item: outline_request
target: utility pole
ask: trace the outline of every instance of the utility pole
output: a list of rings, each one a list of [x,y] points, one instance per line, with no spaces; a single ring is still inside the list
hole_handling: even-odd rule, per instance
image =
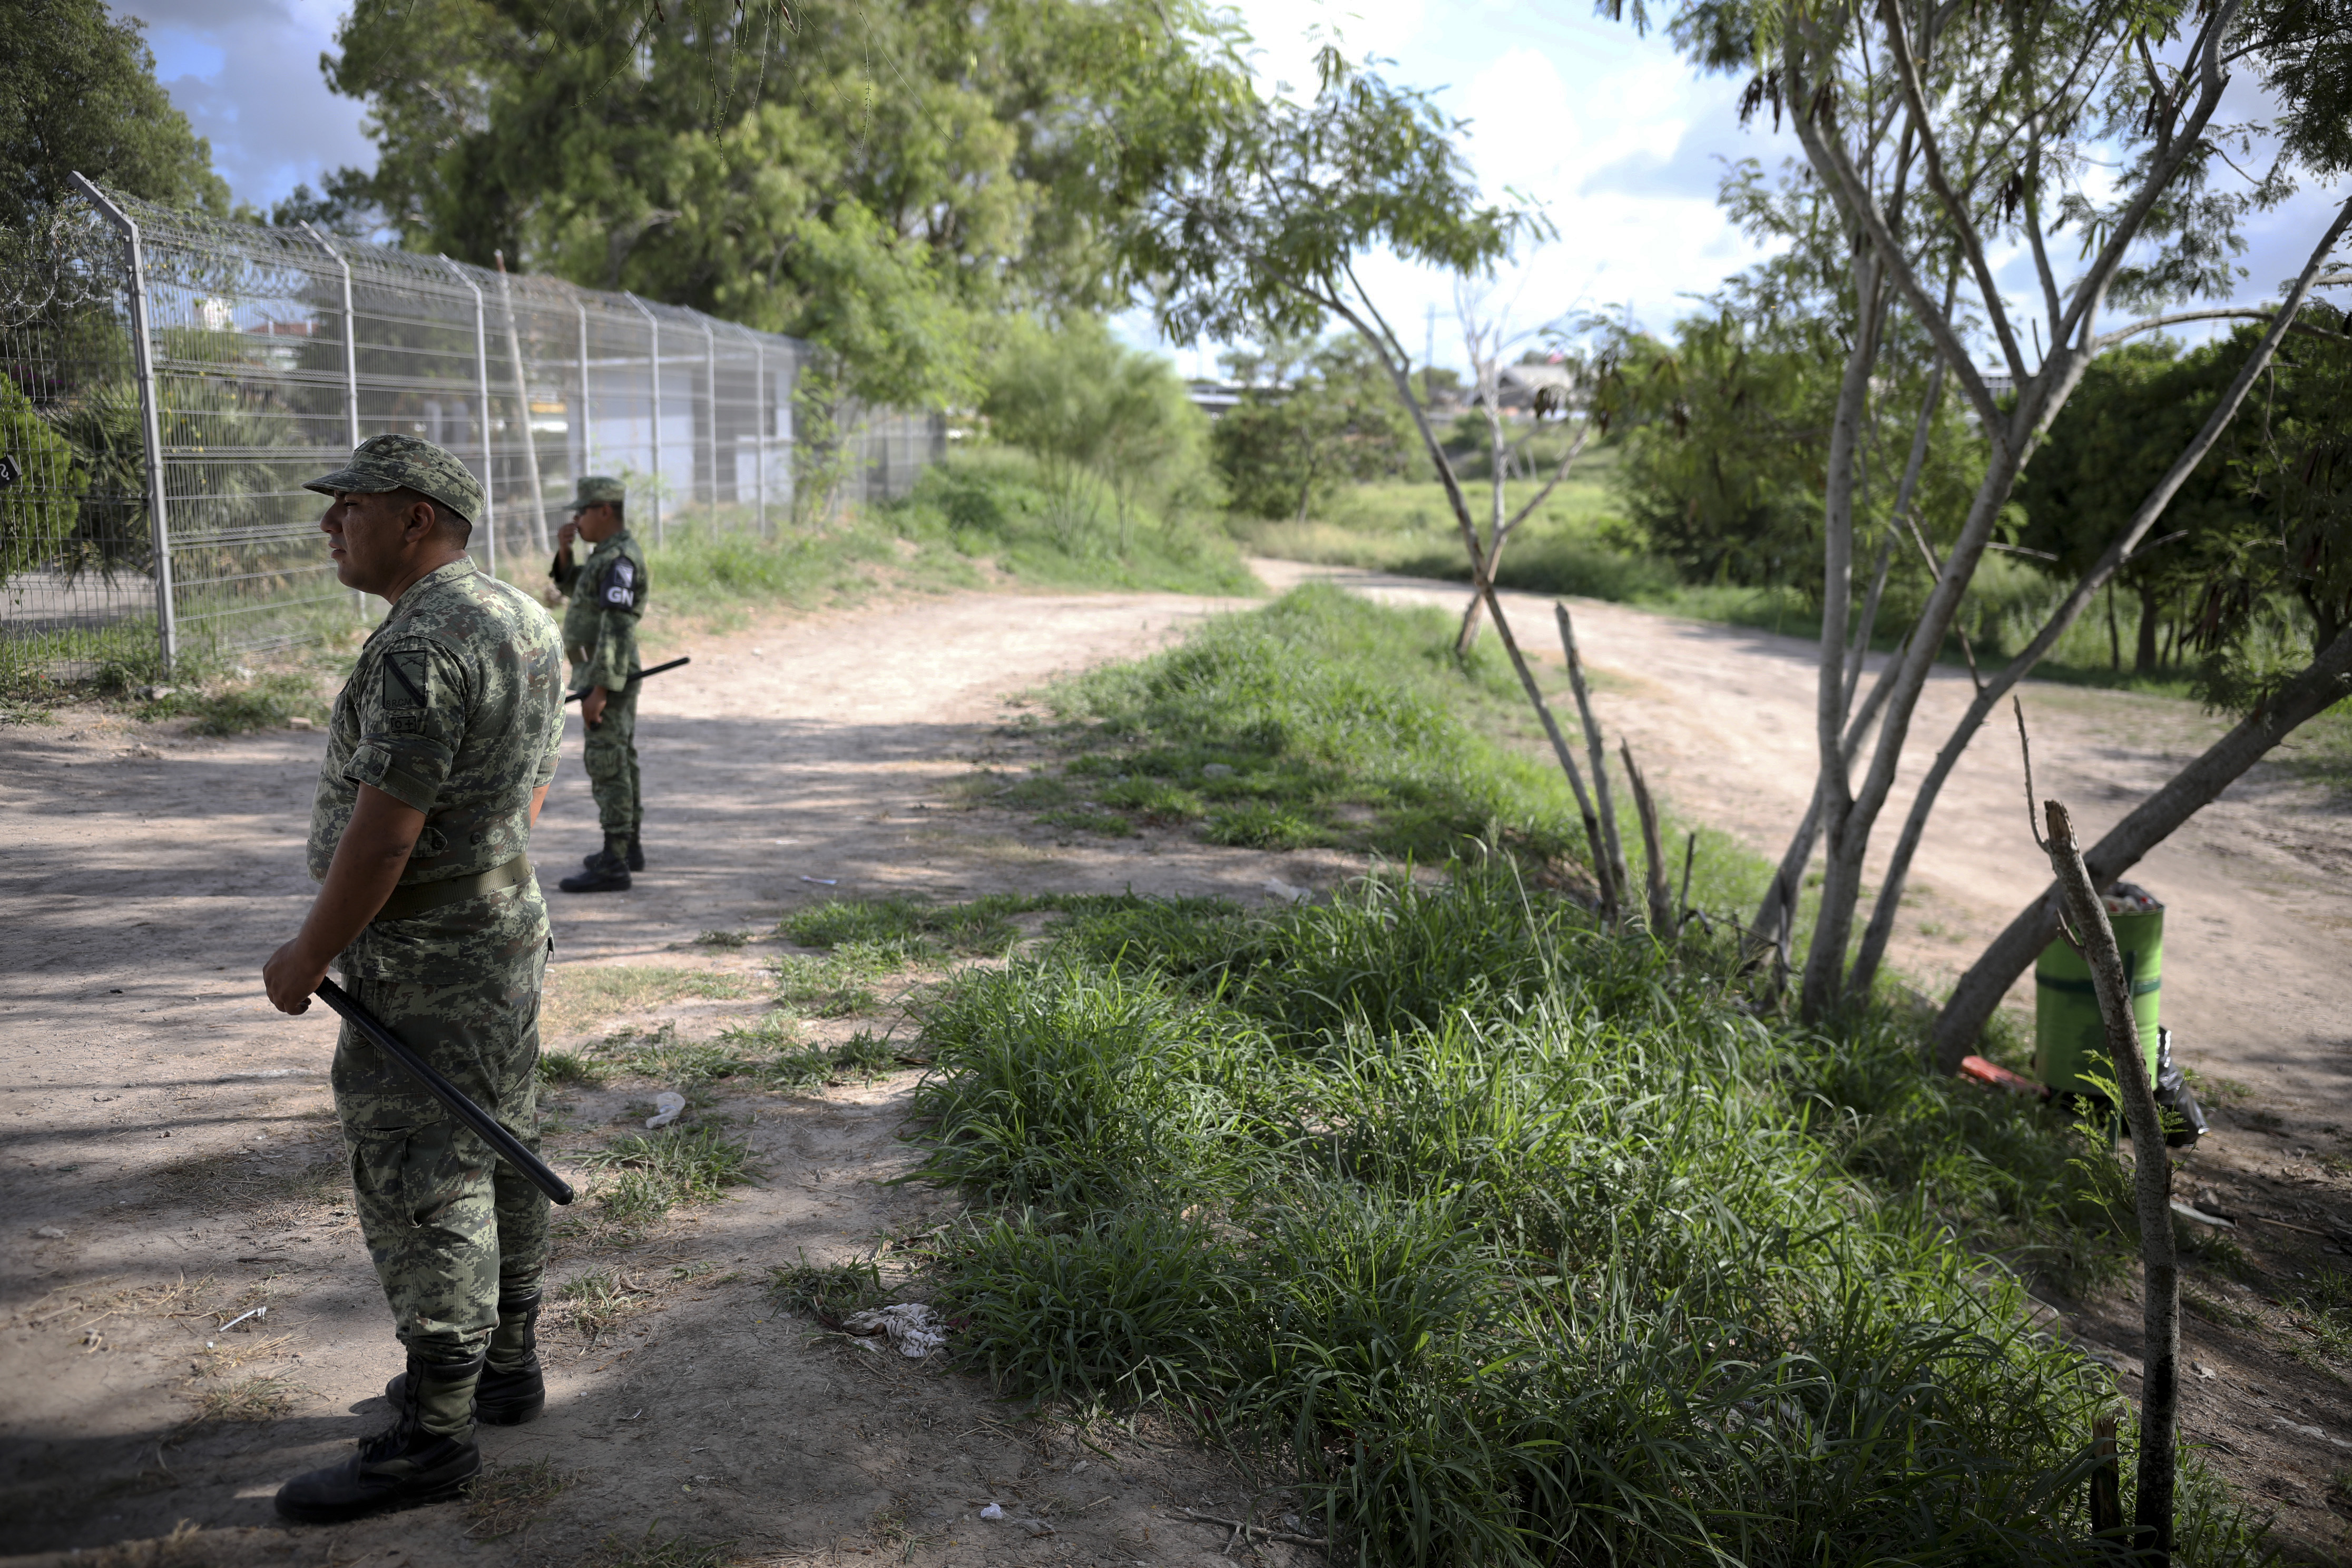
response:
[[[1433,301],[1426,307],[1423,386],[1423,402],[1425,405],[1433,400],[1433,355],[1435,305]]]

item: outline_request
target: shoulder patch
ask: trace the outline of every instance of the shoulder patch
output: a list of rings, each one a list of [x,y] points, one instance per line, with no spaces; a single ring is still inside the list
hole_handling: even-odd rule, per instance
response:
[[[380,697],[381,706],[387,711],[406,709],[421,710],[430,705],[430,658],[423,647],[388,649],[383,661]]]
[[[600,597],[607,606],[628,609],[633,604],[636,574],[635,563],[624,554],[615,558],[607,568]]]

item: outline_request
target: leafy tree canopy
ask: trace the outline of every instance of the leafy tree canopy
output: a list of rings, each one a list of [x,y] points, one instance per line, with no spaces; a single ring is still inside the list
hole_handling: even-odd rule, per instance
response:
[[[226,214],[229,188],[213,170],[209,143],[194,132],[155,79],[153,58],[136,19],[116,20],[100,0],[20,0],[10,7],[6,47],[0,49],[0,229],[23,230],[72,193],[68,174],[77,171],[101,184],[163,205]]]
[[[1231,42],[1192,9],[1138,0],[1016,0],[982,9],[891,0],[786,5],[780,0],[357,0],[327,67],[337,90],[367,100],[381,156],[375,174],[331,181],[330,201],[372,201],[408,245],[487,262],[494,249],[586,285],[626,289],[812,340],[835,354],[848,392],[875,401],[928,402],[977,392],[988,324],[1007,309],[1085,310],[1112,302],[1119,288],[1107,235],[1143,189],[1187,157],[1245,89]]]
[[[1425,92],[1399,87],[1327,46],[1318,56],[1319,89],[1309,102],[1267,99],[1204,127],[1198,160],[1171,167],[1127,233],[1126,258],[1131,273],[1151,289],[1161,330],[1176,342],[1317,333],[1330,312],[1341,314],[1399,367],[1409,361],[1354,276],[1357,258],[1382,247],[1406,260],[1472,276],[1488,272],[1518,238],[1549,233],[1539,215],[1484,200],[1455,140],[1464,123],[1443,113]]]
[[[1303,518],[1313,505],[1329,500],[1342,483],[1396,475],[1411,465],[1413,430],[1384,372],[1361,338],[1350,332],[1318,342],[1276,333],[1259,347],[1231,351],[1221,361],[1229,376],[1247,385],[1239,404],[1223,414],[1212,427],[1211,445],[1236,513],[1265,519]]]

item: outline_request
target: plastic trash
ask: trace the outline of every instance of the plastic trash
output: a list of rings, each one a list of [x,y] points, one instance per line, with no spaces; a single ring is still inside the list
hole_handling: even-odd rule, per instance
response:
[[[904,1303],[857,1312],[845,1320],[844,1326],[848,1332],[862,1336],[882,1333],[904,1356],[920,1360],[945,1344],[949,1331],[948,1325],[934,1314],[929,1304]]]
[[[646,1120],[645,1126],[648,1131],[666,1126],[677,1121],[686,1108],[686,1100],[682,1095],[674,1091],[664,1091],[656,1097],[656,1114]]]
[[[1311,896],[1311,889],[1294,885],[1279,878],[1269,877],[1264,884],[1265,891],[1294,903],[1303,901]]]
[[[980,1511],[979,1517],[984,1520],[1000,1520],[1004,1517],[1001,1505],[992,1502]]]
[[[2153,1094],[2160,1109],[2177,1115],[2182,1125],[2168,1129],[2165,1142],[2171,1146],[2194,1145],[2210,1128],[2193,1090],[2187,1083],[2184,1070],[2172,1060],[2170,1028],[2160,1026],[2158,1032],[2157,1069]]]

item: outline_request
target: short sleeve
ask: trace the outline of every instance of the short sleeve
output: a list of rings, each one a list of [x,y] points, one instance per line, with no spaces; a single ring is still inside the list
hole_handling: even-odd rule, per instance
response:
[[[598,605],[606,612],[635,613],[638,585],[638,566],[626,553],[616,553],[608,563],[598,585]]]
[[[564,733],[563,726],[560,720],[549,726],[548,735],[533,775],[532,787],[534,791],[549,786],[556,773]]]
[[[357,695],[360,740],[344,769],[344,777],[373,787],[421,812],[431,813],[448,777],[466,728],[470,692],[460,663],[437,644],[419,639],[397,644],[383,652],[375,677]]]

